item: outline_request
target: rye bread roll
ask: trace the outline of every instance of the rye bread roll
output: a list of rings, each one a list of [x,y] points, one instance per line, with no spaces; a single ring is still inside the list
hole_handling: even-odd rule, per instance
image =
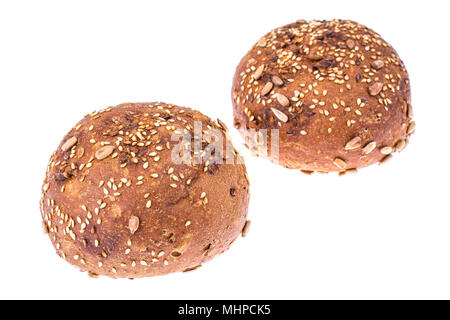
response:
[[[403,150],[415,128],[412,116],[409,76],[405,67],[395,50],[374,31],[356,22],[345,20],[326,21],[299,21],[273,30],[260,39],[242,59],[236,70],[232,87],[232,96],[235,126],[245,138],[245,143],[256,155],[265,156],[266,149],[269,159],[277,156],[271,153],[271,142],[267,146],[261,142],[261,129],[267,130],[268,141],[275,137],[273,129],[278,129],[279,148],[278,163],[288,168],[300,169],[308,173],[316,171],[324,172],[337,171],[344,173],[379,162],[383,163],[390,159],[395,151]]]
[[[58,255],[83,271],[88,271],[91,276],[104,275],[115,278],[134,278],[161,275],[173,272],[192,270],[226,250],[242,231],[247,232],[249,224],[246,220],[249,198],[249,183],[242,159],[227,139],[226,128],[220,121],[216,122],[199,112],[183,107],[162,103],[127,103],[87,115],[71,129],[51,157],[44,182],[41,207],[44,229],[49,235]],[[187,154],[183,148],[175,149],[181,142],[173,139],[173,133],[189,134],[205,149],[210,141],[204,135],[214,130],[219,134],[231,149],[231,153],[217,153],[227,161],[222,164],[213,162],[202,153],[197,163],[191,162],[173,163],[173,155]],[[194,136],[195,121],[201,125],[202,136]]]

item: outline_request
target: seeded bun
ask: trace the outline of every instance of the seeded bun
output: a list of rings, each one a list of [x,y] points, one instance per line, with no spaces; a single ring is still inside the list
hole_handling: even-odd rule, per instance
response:
[[[379,162],[383,163],[392,157],[393,152],[403,150],[415,128],[412,116],[409,79],[406,68],[394,49],[375,32],[360,24],[345,20],[326,21],[301,21],[278,28],[268,33],[256,43],[238,65],[233,81],[232,94],[235,126],[245,138],[245,143],[256,155],[263,156],[266,149],[261,146],[261,129],[266,129],[270,141],[275,139],[271,129],[279,129],[279,150],[278,163],[289,168],[300,169],[307,173],[338,171],[344,173]],[[268,155],[272,160],[276,159],[269,142]]]
[[[161,275],[173,272],[192,270],[226,250],[242,231],[247,232],[249,224],[246,220],[249,198],[249,184],[245,167],[240,156],[227,140],[226,128],[220,121],[216,122],[196,111],[186,108],[163,103],[127,103],[87,115],[67,134],[51,157],[43,186],[41,209],[45,230],[49,235],[58,255],[83,271],[88,271],[91,276],[104,275],[115,278],[133,278]],[[179,132],[191,134],[195,121],[199,121],[204,134],[216,129],[231,148],[229,153],[219,155],[229,161],[220,164],[208,162],[202,153],[200,162],[174,164],[172,153],[183,154],[180,150],[174,151],[180,140],[172,141],[172,134]],[[201,142],[204,148],[208,144],[205,137]]]

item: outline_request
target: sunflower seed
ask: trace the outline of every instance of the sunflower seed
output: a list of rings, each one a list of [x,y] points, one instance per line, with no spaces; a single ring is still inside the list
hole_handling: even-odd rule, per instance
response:
[[[278,93],[276,97],[277,99],[277,100],[281,106],[285,107],[289,106],[290,103],[288,98],[285,96],[279,93]]]
[[[271,108],[271,109],[274,114],[279,120],[283,122],[287,122],[288,120],[288,116],[279,110],[274,108]]]
[[[284,84],[283,80],[279,77],[275,75],[273,77],[272,75],[272,79],[271,77],[273,83],[277,86],[282,86]]]
[[[413,116],[413,111],[412,106],[413,105],[409,104],[407,106],[407,116],[408,118],[412,118]]]
[[[380,150],[380,151],[383,155],[387,155],[391,154],[393,150],[392,147],[386,146],[384,148],[383,146]]]
[[[267,46],[267,42],[265,38],[261,38],[257,43],[256,45],[259,47],[265,47]]]
[[[350,168],[352,169],[348,169],[344,172],[347,174],[356,174],[358,170],[355,168]]]
[[[102,160],[106,158],[110,155],[111,155],[115,148],[114,146],[108,146],[110,145],[106,146],[105,146],[99,149],[95,152],[95,156],[98,160]]]
[[[357,137],[352,138],[350,141],[349,140],[345,146],[345,150],[353,150],[359,148],[361,145],[361,138],[357,136]]]
[[[245,237],[248,233],[251,225],[251,221],[249,220],[247,220],[242,230],[242,237]]]
[[[265,66],[264,64],[263,64],[259,66],[256,70],[254,74],[254,79],[257,80],[262,76]]]
[[[71,149],[77,142],[77,138],[74,136],[65,141],[65,143],[61,146],[61,150],[63,151],[67,151]]]
[[[410,123],[407,130],[407,134],[412,134],[415,130],[415,122],[413,121],[411,122]]]
[[[346,44],[349,49],[353,49],[354,48],[356,44],[355,41],[351,40],[353,39],[348,39],[346,42]]]
[[[183,272],[189,272],[197,269],[201,267],[203,265],[198,265],[196,266],[187,268],[182,271]]]
[[[383,83],[379,82],[375,82],[377,83],[373,83],[370,87],[369,85],[368,91],[370,95],[375,96],[379,94],[382,91],[383,87]]]
[[[42,222],[42,229],[44,233],[45,234],[49,234],[49,229],[46,223]]]
[[[376,147],[376,143],[377,142],[373,141],[367,144],[366,145],[362,150],[362,152],[365,156],[366,155],[372,152]]]
[[[374,69],[379,70],[383,68],[384,66],[384,62],[381,60],[376,60],[372,62],[371,65]]]
[[[273,87],[273,83],[269,81],[270,82],[267,82],[264,86],[261,91],[261,95],[263,96],[267,95],[271,91]]]
[[[395,151],[397,152],[401,152],[406,146],[406,142],[405,140],[401,140],[397,142],[395,146]]]
[[[336,157],[333,161],[334,165],[335,165],[340,169],[342,170],[346,168],[347,164],[346,163],[343,159]]]
[[[138,217],[133,215],[133,216],[130,217],[129,222],[129,226],[128,226],[130,230],[131,234],[134,234],[137,230],[139,227],[139,219]]]
[[[392,154],[390,154],[385,156],[379,161],[379,163],[380,165],[385,163],[389,161],[391,158],[392,160]]]

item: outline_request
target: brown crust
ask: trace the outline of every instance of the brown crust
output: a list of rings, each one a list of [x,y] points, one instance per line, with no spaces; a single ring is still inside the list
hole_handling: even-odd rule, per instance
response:
[[[164,103],[127,103],[87,115],[65,137],[58,148],[51,157],[44,182],[41,209],[44,225],[58,254],[70,263],[93,276],[106,275],[115,278],[123,277],[132,278],[160,275],[196,267],[225,251],[238,236],[245,225],[249,198],[249,185],[244,164],[193,165],[184,164],[174,165],[171,160],[171,149],[179,143],[170,141],[173,130],[193,128],[194,120],[201,121],[203,130],[220,129],[225,140],[226,132],[223,127],[197,111]],[[234,163],[241,158],[234,149]]]
[[[301,169],[307,172],[319,171],[323,172],[340,171],[364,167],[380,161],[387,156],[380,151],[386,146],[396,151],[395,145],[405,146],[413,129],[409,79],[405,66],[393,48],[371,29],[352,21],[344,20],[327,21],[299,21],[271,31],[257,42],[238,65],[233,81],[232,94],[235,126],[245,138],[246,146],[257,154],[262,155],[250,130],[271,129],[279,128],[279,163],[285,167]],[[374,141],[377,146],[369,153],[363,152],[363,147]],[[353,145],[345,147],[353,138]]]

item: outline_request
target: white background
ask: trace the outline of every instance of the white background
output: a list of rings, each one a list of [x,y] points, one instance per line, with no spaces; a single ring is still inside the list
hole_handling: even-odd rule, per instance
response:
[[[340,298],[450,298],[449,131],[450,108],[448,98],[450,88],[448,19],[444,1],[283,1],[1,1],[0,6],[0,135],[1,139],[0,298],[135,298],[140,299],[255,298],[293,299]],[[39,208],[40,190],[49,156],[69,129],[86,114],[94,110],[125,102],[162,101],[193,107],[214,118],[220,117],[232,129],[231,82],[238,61],[260,37],[273,28],[301,19],[327,19],[332,18],[353,19],[374,29],[396,48],[409,70],[417,130],[408,147],[387,164],[361,170],[356,176],[318,175],[308,176],[249,156],[236,129],[231,130],[235,146],[244,153],[251,183],[251,201],[249,216],[253,223],[248,238],[237,240],[230,250],[193,272],[135,280],[91,279],[59,258],[42,230]]]

